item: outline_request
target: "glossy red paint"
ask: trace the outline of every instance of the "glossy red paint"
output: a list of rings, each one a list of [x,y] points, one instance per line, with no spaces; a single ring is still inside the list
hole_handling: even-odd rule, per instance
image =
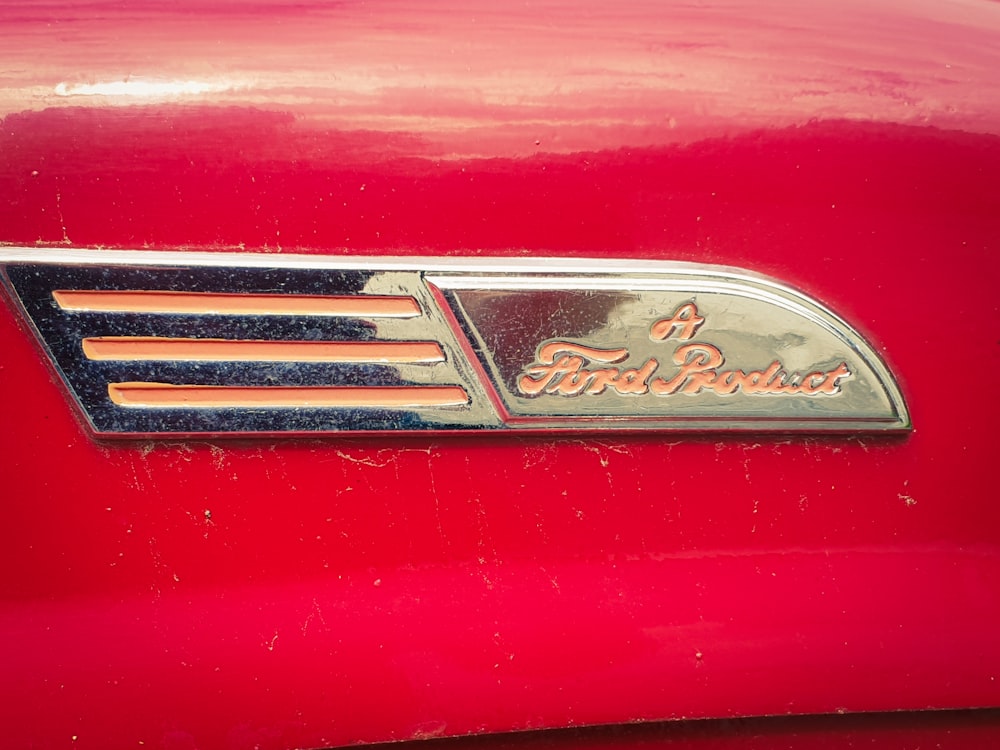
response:
[[[896,438],[610,436],[599,439],[476,436],[226,442],[95,442],[79,424],[29,334],[9,311],[0,316],[4,520],[0,536],[0,715],[12,747],[301,747],[644,720],[1000,706],[998,499],[991,468],[1000,403],[996,396],[1000,211],[1000,4],[969,1],[940,7],[909,2],[814,4],[743,2],[694,6],[562,2],[501,8],[443,3],[400,4],[1,5],[0,242],[17,244],[246,250],[660,258],[731,264],[779,277],[830,305],[875,342],[902,384],[916,431]],[[957,745],[977,746],[997,728],[987,720]],[[944,736],[945,725],[913,717],[922,737]],[[827,719],[815,731],[837,737]]]

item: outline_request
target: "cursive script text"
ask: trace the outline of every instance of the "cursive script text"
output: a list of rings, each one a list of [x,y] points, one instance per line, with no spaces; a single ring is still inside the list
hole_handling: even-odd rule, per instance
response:
[[[630,354],[628,348],[602,349],[560,340],[546,343],[539,347],[536,360],[524,369],[516,383],[521,393],[528,396],[547,394],[566,396],[595,395],[611,392],[625,396],[651,394],[659,396],[678,394],[695,395],[706,392],[727,395],[737,393],[773,395],[831,396],[840,393],[841,383],[853,374],[845,361],[830,369],[815,369],[807,372],[791,371],[777,358],[763,369],[726,368],[726,357],[716,345],[698,342],[681,345],[670,355],[675,371],[661,374],[659,360],[651,357],[638,367],[627,367],[618,364],[626,361]],[[699,314],[694,303],[684,303],[670,316],[652,324],[649,337],[660,342],[677,333],[680,340],[690,340],[705,321]]]

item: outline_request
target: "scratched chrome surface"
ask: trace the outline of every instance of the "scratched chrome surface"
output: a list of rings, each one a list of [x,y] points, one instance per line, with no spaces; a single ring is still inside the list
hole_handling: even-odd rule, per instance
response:
[[[92,429],[99,434],[314,433],[488,429],[577,430],[599,429],[872,431],[909,429],[909,416],[898,386],[874,349],[846,322],[818,302],[776,281],[736,269],[686,263],[534,259],[356,258],[74,250],[40,253],[26,247],[0,251],[6,282]]]

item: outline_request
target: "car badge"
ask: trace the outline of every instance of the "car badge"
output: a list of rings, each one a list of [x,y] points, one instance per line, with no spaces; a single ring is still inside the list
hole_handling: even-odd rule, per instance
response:
[[[0,248],[5,289],[24,314],[92,430],[102,436],[375,432],[392,431],[535,431],[598,430],[874,432],[910,429],[908,412],[894,378],[871,345],[841,318],[808,296],[768,277],[728,267],[676,262],[531,258],[378,257],[8,248]]]

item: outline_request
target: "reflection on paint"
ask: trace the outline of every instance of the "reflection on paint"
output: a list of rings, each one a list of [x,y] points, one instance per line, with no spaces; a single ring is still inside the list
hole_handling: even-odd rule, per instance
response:
[[[247,88],[247,84],[234,85],[230,83],[189,80],[170,81],[136,78],[117,81],[108,81],[91,84],[69,84],[63,81],[55,86],[54,93],[60,97],[81,96],[110,96],[148,98],[158,98],[178,96],[194,96],[211,93],[223,93]]]

